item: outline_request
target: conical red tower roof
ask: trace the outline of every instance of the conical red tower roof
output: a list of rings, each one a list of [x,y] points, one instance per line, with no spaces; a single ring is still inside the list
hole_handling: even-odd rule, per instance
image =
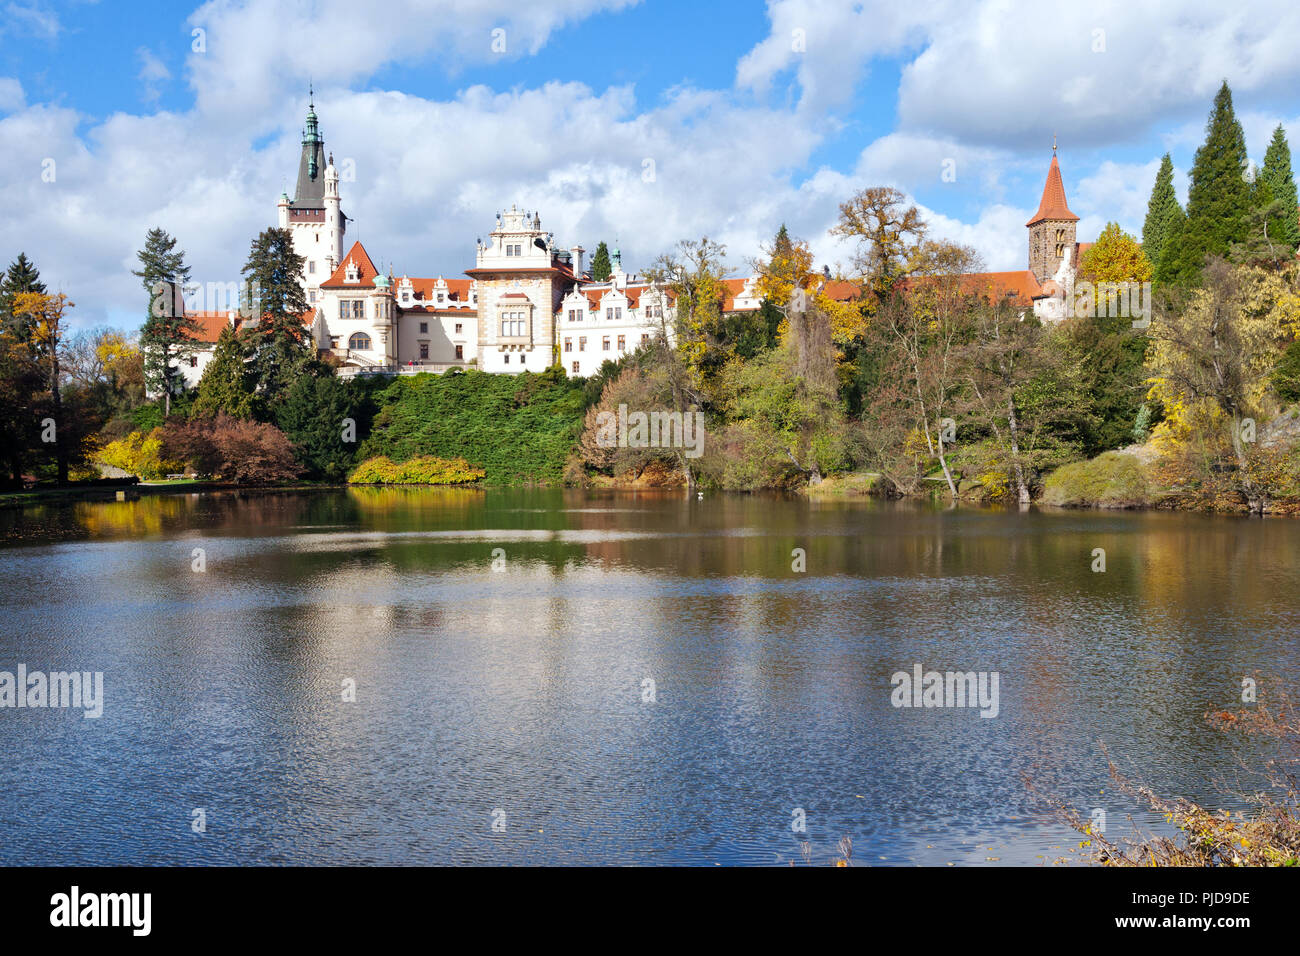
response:
[[[1044,220],[1078,221],[1079,217],[1070,211],[1068,207],[1058,162],[1054,151],[1038,210],[1025,225],[1030,226]]]

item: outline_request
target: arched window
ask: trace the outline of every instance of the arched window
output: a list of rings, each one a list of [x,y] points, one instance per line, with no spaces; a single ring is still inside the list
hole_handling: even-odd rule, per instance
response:
[[[371,338],[365,333],[361,332],[357,332],[350,335],[348,347],[352,350],[369,350],[371,347]]]

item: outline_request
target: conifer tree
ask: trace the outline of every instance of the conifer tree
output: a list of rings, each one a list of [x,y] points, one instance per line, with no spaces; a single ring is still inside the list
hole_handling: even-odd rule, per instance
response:
[[[192,354],[195,350],[199,329],[194,319],[186,314],[183,306],[163,283],[173,283],[180,288],[190,280],[190,268],[184,263],[184,251],[176,248],[177,240],[161,228],[153,228],[147,233],[145,247],[136,253],[142,267],[132,273],[140,278],[149,298],[146,318],[140,336],[140,344],[144,355],[146,386],[152,392],[162,392],[164,399],[164,415],[170,415],[171,399],[179,375],[174,363]]]
[[[1297,189],[1291,166],[1291,154],[1283,126],[1278,124],[1266,152],[1258,182],[1268,190],[1266,200],[1261,206],[1274,201],[1281,203],[1281,214],[1269,222],[1269,236],[1287,247],[1293,252],[1300,244],[1300,205],[1297,198]]]
[[[242,271],[247,278],[254,320],[247,324],[241,334],[252,361],[252,369],[258,392],[268,404],[275,405],[313,355],[310,350],[310,331],[302,319],[310,308],[300,281],[305,259],[294,251],[292,235],[287,229],[272,227],[263,231],[252,243],[249,258]]]
[[[1148,204],[1148,209],[1142,232],[1142,249],[1151,263],[1158,264],[1175,220],[1181,219],[1183,214],[1173,186],[1173,166],[1170,155],[1166,153],[1162,160]]]
[[[602,282],[607,280],[611,272],[611,263],[609,251],[606,243],[602,240],[599,244],[593,256],[590,269],[592,280],[596,282]]]
[[[4,278],[0,283],[0,320],[20,341],[29,342],[31,337],[31,331],[26,321],[15,318],[13,311],[14,300],[17,295],[25,292],[43,294],[48,290],[40,280],[39,271],[21,251],[16,260],[9,266]]]
[[[221,331],[211,360],[204,370],[198,386],[198,394],[191,410],[191,417],[214,418],[221,412],[240,419],[253,417],[255,405],[251,376],[246,361],[246,352],[231,326],[227,324]]]
[[[1225,81],[1216,95],[1207,127],[1206,140],[1197,151],[1191,172],[1186,224],[1167,252],[1162,250],[1162,270],[1167,281],[1193,282],[1199,275],[1207,255],[1225,256],[1233,243],[1244,239],[1247,227],[1247,217],[1252,207],[1252,188],[1245,174],[1248,160],[1242,129],[1235,117],[1230,89]],[[1167,264],[1163,261],[1170,252],[1172,256]]]

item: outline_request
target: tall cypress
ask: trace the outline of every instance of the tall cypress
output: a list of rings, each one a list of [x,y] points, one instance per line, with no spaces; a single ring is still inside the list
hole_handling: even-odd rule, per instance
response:
[[[1148,204],[1148,209],[1142,232],[1142,249],[1152,264],[1158,264],[1171,232],[1183,214],[1173,186],[1173,166],[1170,155],[1166,153],[1162,160]]]
[[[609,251],[606,243],[602,240],[598,245],[591,262],[590,271],[592,282],[602,282],[608,279],[612,269]]]
[[[1242,129],[1235,117],[1230,89],[1225,81],[1216,95],[1207,126],[1206,141],[1197,151],[1191,172],[1186,224],[1170,249],[1161,255],[1163,278],[1172,281],[1194,281],[1199,275],[1207,254],[1226,256],[1232,243],[1246,238],[1248,215],[1251,209],[1252,188],[1245,174],[1248,159]],[[1167,253],[1174,253],[1166,265]]]
[[[1289,246],[1293,252],[1300,243],[1300,204],[1297,197],[1297,189],[1291,166],[1291,154],[1283,127],[1280,123],[1276,128],[1265,155],[1263,167],[1259,177],[1261,185],[1266,187],[1269,201],[1281,201],[1283,212],[1269,223],[1269,236]]]

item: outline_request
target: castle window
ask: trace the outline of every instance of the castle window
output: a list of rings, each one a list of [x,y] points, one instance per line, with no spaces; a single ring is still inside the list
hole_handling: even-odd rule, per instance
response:
[[[650,340],[650,334],[643,333],[641,337],[641,343],[644,344],[648,343]]]
[[[420,343],[419,348],[419,358],[426,361],[429,357],[429,347],[428,343]]]
[[[316,261],[312,260],[308,262],[308,272],[314,274],[316,271]]]
[[[572,339],[567,337],[564,340],[564,352],[568,353],[572,351]]]
[[[611,342],[610,336],[603,336],[602,347],[604,351],[609,351]]]
[[[579,352],[584,352],[586,344],[587,338],[586,336],[579,336]]]
[[[340,300],[340,319],[364,319],[364,300]]]
[[[367,350],[371,349],[371,340],[369,336],[362,332],[356,332],[351,335],[349,339],[349,349],[356,350]]]
[[[428,331],[428,322],[419,322],[419,332],[422,334],[426,334]]]
[[[461,334],[463,330],[463,325],[460,323],[455,323],[455,334]]]
[[[1064,258],[1064,245],[1059,243],[1056,247],[1056,251],[1055,254],[1057,258]]]
[[[626,347],[625,336],[620,334],[617,338],[617,350],[621,352],[625,351]]]
[[[510,356],[508,352],[503,355],[503,360],[504,364],[510,364]]]
[[[579,362],[575,360],[572,364],[572,372],[575,376],[579,374]]]
[[[464,357],[463,352],[463,345],[455,345],[455,356],[456,360],[463,360]]]

